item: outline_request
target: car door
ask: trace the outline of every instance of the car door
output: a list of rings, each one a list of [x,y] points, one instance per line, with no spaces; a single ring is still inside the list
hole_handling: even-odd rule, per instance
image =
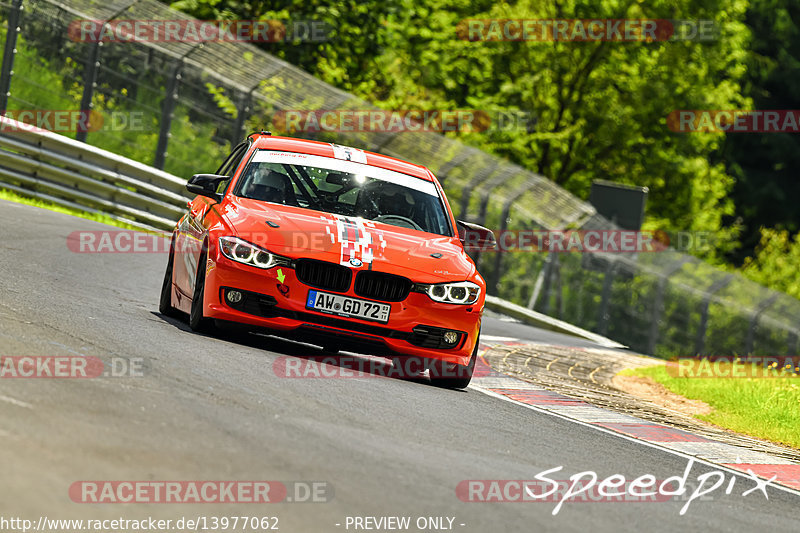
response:
[[[205,222],[205,218],[212,206],[217,203],[212,199],[204,196],[198,196],[188,203],[189,212],[181,219],[176,234],[174,265],[174,281],[181,297],[191,298],[194,288],[198,262],[206,234],[207,226]],[[242,143],[236,147],[217,170],[215,174],[229,176],[228,180],[221,182],[218,192],[224,193],[233,175],[247,152],[249,143]]]

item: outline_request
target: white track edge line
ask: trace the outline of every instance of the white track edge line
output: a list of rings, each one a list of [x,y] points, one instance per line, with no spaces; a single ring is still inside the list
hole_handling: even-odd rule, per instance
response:
[[[654,442],[635,438],[598,425],[576,419],[529,404],[524,403],[507,397],[495,392],[485,389],[471,383],[468,388],[487,395],[493,397],[518,405],[528,408],[540,413],[549,415],[599,431],[626,440],[653,448],[658,450],[667,452],[673,455],[688,459],[692,459],[697,462],[704,465],[724,470],[734,475],[747,479],[753,479],[745,472],[739,471],[721,464],[712,462],[687,453],[661,446]],[[793,495],[800,496],[800,490],[795,489],[778,484],[773,481],[768,485]],[[783,465],[773,465],[779,467]]]

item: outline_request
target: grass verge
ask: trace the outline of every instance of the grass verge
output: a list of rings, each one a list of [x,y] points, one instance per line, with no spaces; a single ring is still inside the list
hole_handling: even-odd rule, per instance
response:
[[[649,377],[673,392],[690,399],[703,401],[713,408],[713,413],[706,415],[695,415],[700,419],[730,430],[800,449],[800,425],[797,421],[800,410],[800,379],[793,377],[743,377],[739,378],[705,377],[678,377],[667,371],[665,364],[638,369],[623,370],[622,375]]]
[[[142,229],[115,219],[109,216],[85,212],[69,208],[41,200],[25,197],[11,191],[4,189],[0,189],[0,200],[7,200],[27,205],[38,207],[65,214],[82,218],[125,229],[142,231]]]

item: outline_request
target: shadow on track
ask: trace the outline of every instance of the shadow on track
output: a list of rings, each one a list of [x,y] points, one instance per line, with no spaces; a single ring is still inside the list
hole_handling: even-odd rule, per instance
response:
[[[153,317],[185,333],[251,348],[274,352],[277,356],[273,363],[273,369],[277,372],[298,372],[307,374],[285,377],[318,377],[367,378],[371,377],[393,379],[431,385],[426,369],[421,362],[416,364],[410,356],[369,355],[352,352],[339,353],[319,346],[281,337],[266,329],[259,329],[227,323],[224,327],[214,327],[213,332],[203,333],[192,331],[185,319],[168,317],[156,311],[151,311]],[[289,356],[305,362],[300,364],[296,362],[287,364]]]

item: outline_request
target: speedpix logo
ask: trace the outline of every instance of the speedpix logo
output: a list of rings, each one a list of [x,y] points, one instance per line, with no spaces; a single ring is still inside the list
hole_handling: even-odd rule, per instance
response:
[[[729,496],[735,490],[741,490],[737,476],[731,475],[726,485],[726,474],[720,471],[712,471],[697,475],[695,481],[690,481],[690,475],[695,460],[690,458],[682,476],[674,476],[660,481],[649,473],[630,480],[618,473],[602,479],[593,471],[578,472],[565,481],[548,477],[564,469],[562,465],[536,474],[533,480],[464,480],[456,486],[456,495],[463,502],[556,502],[552,514],[557,515],[565,502],[631,502],[664,501],[681,498],[685,503],[678,513],[683,516],[693,502],[709,496],[724,486],[724,493]],[[740,493],[743,498],[754,492],[761,492],[765,499],[769,499],[766,488],[777,476],[761,480],[752,470],[747,469],[751,486]]]

